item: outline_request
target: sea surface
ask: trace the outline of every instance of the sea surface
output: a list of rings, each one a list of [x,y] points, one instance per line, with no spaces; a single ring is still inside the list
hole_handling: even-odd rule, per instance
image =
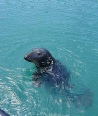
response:
[[[0,109],[2,109],[12,116],[98,116],[98,0],[0,0]],[[85,88],[89,88],[93,93],[93,105],[87,109],[81,108],[76,107],[64,98],[64,96],[59,94],[55,95],[46,90],[44,86],[38,87],[40,88],[35,88],[32,83],[32,74],[35,70],[34,64],[26,62],[24,59],[24,55],[29,52],[34,48],[39,48],[37,47],[45,48],[49,50],[53,56],[55,58],[59,60],[70,70],[71,78],[72,83],[76,85],[75,91],[82,91],[82,84]]]

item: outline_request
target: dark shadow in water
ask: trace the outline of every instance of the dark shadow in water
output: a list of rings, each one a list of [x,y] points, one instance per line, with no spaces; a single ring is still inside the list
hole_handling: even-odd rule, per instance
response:
[[[63,98],[68,101],[73,103],[77,108],[84,107],[86,109],[92,106],[93,102],[93,94],[91,90],[86,88],[87,87],[83,87],[83,90],[78,90],[83,92],[81,92],[75,93],[74,88],[75,87],[70,84],[67,84],[67,86],[64,85],[65,83],[64,84],[60,83],[61,81],[62,80],[56,79],[55,81],[60,84],[56,86],[52,85],[53,83],[51,80],[51,78],[54,76],[48,73],[46,75],[46,73],[42,75],[39,80],[38,80],[33,83],[35,87],[37,85],[38,88],[40,86],[38,85],[39,83],[43,86],[45,87],[46,91],[47,91],[52,94],[56,96],[59,96],[57,95],[62,94]],[[27,80],[29,76],[31,81],[33,76],[32,74],[32,71],[29,70],[31,69],[26,69],[26,71],[24,73],[27,79],[25,80]],[[68,72],[66,68],[64,70],[67,75],[67,76],[71,75],[66,73],[67,72]],[[83,86],[81,85],[80,85],[78,86]],[[34,68],[33,66],[32,68]]]

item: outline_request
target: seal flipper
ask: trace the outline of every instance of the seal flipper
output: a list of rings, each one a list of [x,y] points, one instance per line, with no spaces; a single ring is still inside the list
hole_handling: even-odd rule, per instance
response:
[[[40,78],[41,74],[40,72],[36,71],[37,72],[33,73],[33,77],[32,80],[35,81],[36,81]]]
[[[34,73],[33,76],[32,80],[35,87],[40,87],[41,86],[43,81],[41,77],[43,75],[38,71]]]
[[[90,89],[85,90],[82,94],[76,94],[70,93],[68,90],[66,96],[68,99],[68,100],[72,101],[73,104],[77,107],[84,107],[86,109],[92,106],[93,102],[93,94]]]

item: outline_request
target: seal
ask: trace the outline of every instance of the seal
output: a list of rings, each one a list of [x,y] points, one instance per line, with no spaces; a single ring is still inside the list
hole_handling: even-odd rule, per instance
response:
[[[68,82],[69,80],[70,74],[65,66],[61,64],[61,62],[57,60],[53,57],[49,51],[43,48],[36,48],[32,50],[32,51],[25,55],[24,59],[35,64],[36,68],[36,70],[34,74],[33,75],[33,81],[35,85],[35,86],[39,87],[43,82],[50,86],[50,85],[56,87],[61,87],[62,85],[67,86],[68,86]]]
[[[70,92],[70,89],[69,88],[71,87],[69,81],[70,77],[70,73],[66,67],[59,61],[53,57],[49,51],[43,48],[36,48],[34,49],[30,52],[24,56],[24,58],[26,61],[34,63],[36,67],[36,71],[33,74],[33,84],[37,87],[41,86],[44,82],[46,88],[47,87],[48,87],[47,91],[50,88],[52,88],[53,92],[56,92],[53,90],[57,90],[57,93],[59,89],[60,91],[61,89],[60,94],[62,90],[64,92],[63,93],[68,100],[72,101],[75,105],[75,106],[79,107],[80,106],[84,106],[86,108],[90,107],[91,105],[92,107],[92,92],[88,89],[86,89],[83,93],[77,94]]]

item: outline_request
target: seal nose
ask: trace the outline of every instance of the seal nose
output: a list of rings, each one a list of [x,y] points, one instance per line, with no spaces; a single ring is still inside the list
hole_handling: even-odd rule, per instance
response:
[[[25,55],[24,57],[25,61],[27,59],[27,55]]]

